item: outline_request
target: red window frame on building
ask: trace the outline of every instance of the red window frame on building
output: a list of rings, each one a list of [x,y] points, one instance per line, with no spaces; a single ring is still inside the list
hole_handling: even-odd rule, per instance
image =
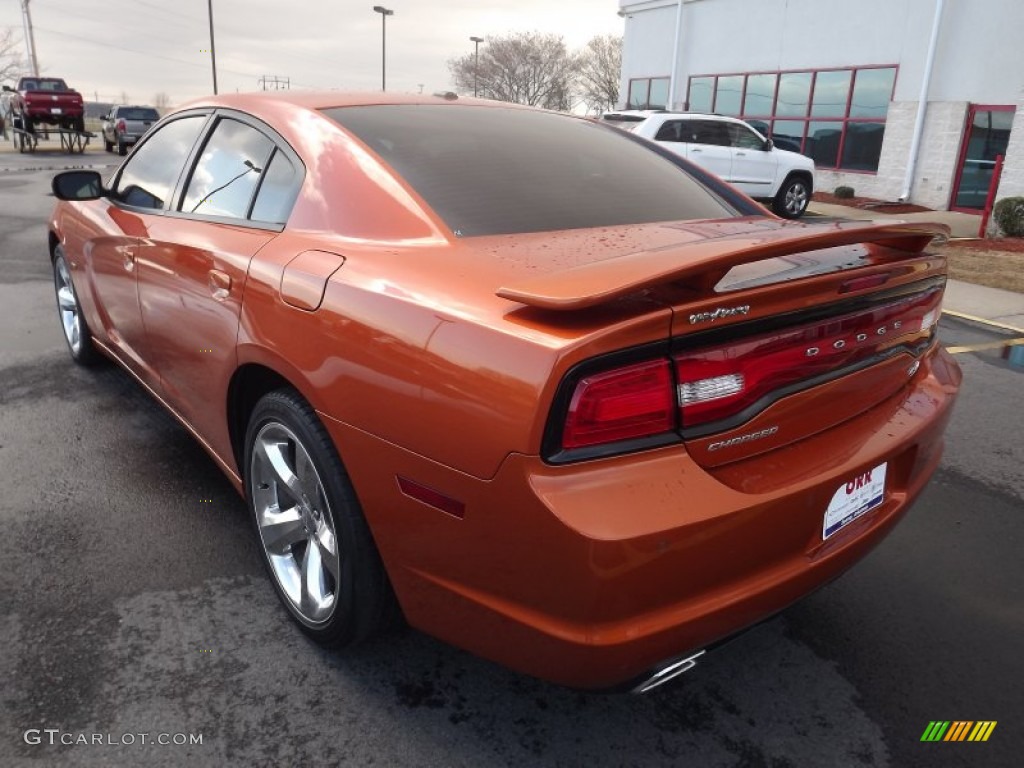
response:
[[[740,94],[740,110],[736,117],[746,120],[766,123],[769,127],[769,132],[774,133],[775,121],[802,124],[799,152],[804,153],[807,149],[807,133],[810,124],[814,122],[841,123],[840,136],[834,165],[817,164],[819,168],[851,173],[877,174],[877,170],[843,168],[842,164],[848,131],[851,124],[886,124],[888,117],[851,117],[850,112],[859,71],[890,69],[894,71],[892,90],[887,101],[892,102],[899,73],[899,67],[896,63],[845,67],[811,68],[693,75],[689,77],[685,108],[690,111],[693,81],[699,79],[712,79],[710,112],[718,113],[718,84],[720,78],[743,77],[743,82]],[[818,74],[827,72],[850,72],[850,78],[846,96],[846,104],[842,116],[826,117],[812,115]],[[802,115],[778,115],[778,99],[781,77],[788,74],[811,74],[811,80],[808,92],[806,109]],[[749,77],[759,75],[775,75],[775,85],[772,100],[771,114],[746,113],[746,101]]]
[[[657,76],[637,78],[631,78],[628,82],[626,97],[626,109],[667,109],[671,105],[667,104],[656,107],[651,106],[650,97],[652,84],[656,81],[664,81],[669,87],[671,79],[669,75]],[[642,82],[647,81],[647,85],[643,105],[635,106],[633,103],[631,97],[634,82]],[[668,98],[666,95],[666,103]]]

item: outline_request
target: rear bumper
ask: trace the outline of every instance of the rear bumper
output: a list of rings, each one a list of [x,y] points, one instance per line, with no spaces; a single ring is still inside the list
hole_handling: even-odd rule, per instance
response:
[[[787,464],[811,467],[803,476],[788,476],[783,483],[761,482],[782,451],[713,470],[700,469],[680,446],[555,468],[532,456],[510,455],[494,478],[485,481],[465,476],[325,417],[350,472],[406,616],[412,626],[520,671],[573,687],[606,689],[636,679],[666,660],[691,654],[770,616],[840,575],[880,542],[906,512],[935,469],[941,457],[942,436],[960,382],[959,368],[941,349],[923,360],[920,370],[900,392],[854,420],[788,448]],[[824,542],[821,535],[823,514],[837,488],[883,461],[889,463],[884,503]],[[465,504],[465,516],[455,517],[402,494],[395,475],[411,479]]]

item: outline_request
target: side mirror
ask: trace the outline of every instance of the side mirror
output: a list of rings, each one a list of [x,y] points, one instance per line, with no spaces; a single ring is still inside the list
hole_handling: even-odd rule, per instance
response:
[[[8,85],[4,84],[2,87],[3,92],[14,92],[14,89],[12,88]]]
[[[763,151],[767,152],[772,150],[774,146],[774,141],[770,138],[766,138],[762,147]]]
[[[57,174],[53,179],[51,185],[54,196],[61,200],[71,201],[92,200],[101,198],[107,193],[103,187],[101,175],[97,171],[89,170],[73,170]]]

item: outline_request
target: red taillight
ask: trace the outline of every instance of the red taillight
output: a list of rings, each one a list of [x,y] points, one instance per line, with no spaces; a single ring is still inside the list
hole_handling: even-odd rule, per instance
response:
[[[675,429],[675,407],[672,375],[669,360],[655,360],[585,377],[578,382],[572,396],[562,435],[562,449],[571,449],[661,434]]]
[[[116,124],[116,131],[119,133],[126,133],[126,124],[123,119],[119,119]]]
[[[684,429],[734,416],[768,395],[788,386],[852,366],[895,346],[916,343],[929,337],[937,318],[940,290],[935,290],[864,310],[767,334],[745,338],[719,346],[696,349],[675,355],[678,400]]]

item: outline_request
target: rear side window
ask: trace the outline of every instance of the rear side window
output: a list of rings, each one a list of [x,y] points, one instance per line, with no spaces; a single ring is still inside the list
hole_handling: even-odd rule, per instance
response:
[[[678,142],[683,140],[681,137],[681,130],[682,122],[677,120],[671,120],[665,122],[658,131],[655,137],[655,141],[665,141]]]
[[[150,136],[133,154],[124,167],[118,180],[113,195],[116,199],[125,204],[143,208],[162,209],[167,199],[173,190],[183,166],[207,119],[207,115],[194,115],[181,118],[168,123]]]
[[[517,109],[450,105],[379,105],[328,109],[324,113],[359,138],[405,179],[458,236],[507,234],[665,221],[729,217],[736,213],[679,166],[622,133],[585,120],[544,112]]]
[[[246,218],[259,179],[274,147],[270,139],[253,127],[233,119],[223,118],[216,125],[192,173],[181,208],[182,212],[233,218]]]
[[[253,220],[282,224],[286,222],[299,191],[300,179],[294,165],[279,149],[272,158],[259,188],[251,216]]]

